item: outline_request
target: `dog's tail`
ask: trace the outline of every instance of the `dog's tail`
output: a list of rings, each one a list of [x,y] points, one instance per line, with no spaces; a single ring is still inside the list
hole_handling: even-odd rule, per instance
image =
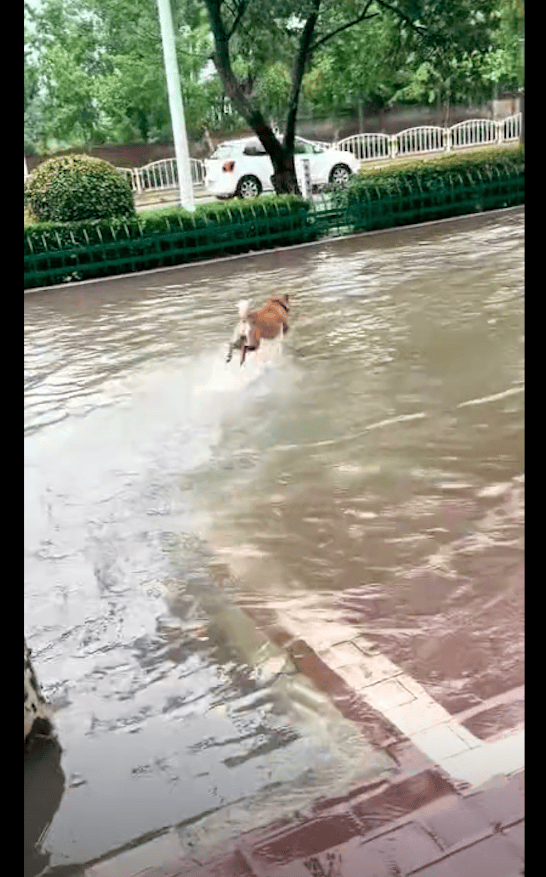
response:
[[[248,300],[241,300],[238,305],[239,315],[240,320],[245,320],[248,314],[250,305]]]

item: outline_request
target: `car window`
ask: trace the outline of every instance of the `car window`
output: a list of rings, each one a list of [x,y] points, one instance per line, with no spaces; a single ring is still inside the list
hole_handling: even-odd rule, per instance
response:
[[[214,159],[225,159],[231,157],[233,153],[234,148],[232,144],[220,144],[217,148],[211,157]]]
[[[252,156],[263,156],[267,155],[266,151],[261,144],[258,145],[252,144],[245,147],[243,151],[245,155]]]
[[[324,152],[323,148],[317,145],[312,143],[308,143],[296,140],[294,146],[294,154],[320,154]]]

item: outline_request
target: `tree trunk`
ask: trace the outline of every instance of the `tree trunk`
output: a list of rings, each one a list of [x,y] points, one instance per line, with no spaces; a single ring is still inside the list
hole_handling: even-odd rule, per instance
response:
[[[450,112],[450,93],[448,92],[444,106],[444,112],[443,127],[446,128],[449,126]]]
[[[229,46],[229,40],[234,29],[228,34],[222,18],[220,4],[211,0],[206,0],[206,4],[215,45],[213,60],[225,88],[226,93],[238,112],[243,116],[254,131],[271,159],[274,170],[271,181],[277,194],[300,194],[296,175],[293,155],[296,117],[302,80],[320,5],[321,0],[313,0],[314,10],[305,23],[298,52],[294,64],[291,93],[283,143],[281,144],[263,115],[252,102],[251,95],[247,94],[232,70]]]
[[[271,176],[271,181],[276,193],[279,194],[295,194],[300,195],[300,191],[295,172],[293,169],[287,168],[275,173]]]

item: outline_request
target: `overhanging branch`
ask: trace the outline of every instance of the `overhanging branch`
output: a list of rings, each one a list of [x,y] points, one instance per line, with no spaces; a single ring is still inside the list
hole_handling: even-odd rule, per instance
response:
[[[415,22],[409,16],[394,5],[383,0],[374,0],[378,5],[392,12],[404,21],[417,33],[422,36],[427,32],[426,27]]]
[[[295,132],[295,125],[301,85],[306,65],[310,52],[310,48],[320,9],[321,0],[313,0],[313,11],[308,17],[305,23],[300,40],[299,49],[294,62],[292,78],[292,85],[284,139],[284,147],[293,148]]]
[[[227,39],[229,40],[237,28],[246,10],[248,4],[248,0],[240,0],[235,18],[227,35]]]
[[[310,46],[309,53],[313,53],[318,47],[347,29],[363,21],[377,17],[380,13],[372,13],[368,15],[367,13],[374,0],[368,0],[361,14],[356,18],[335,29],[334,31],[317,40]]]

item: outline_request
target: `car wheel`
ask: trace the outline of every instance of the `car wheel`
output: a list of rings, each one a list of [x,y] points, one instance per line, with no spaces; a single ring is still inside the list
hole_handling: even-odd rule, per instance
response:
[[[236,195],[241,198],[257,197],[261,192],[262,188],[260,183],[256,176],[248,175],[243,177],[242,177],[237,186]]]
[[[329,182],[336,187],[342,187],[346,185],[351,175],[349,167],[343,164],[337,164],[331,170],[329,178]]]

